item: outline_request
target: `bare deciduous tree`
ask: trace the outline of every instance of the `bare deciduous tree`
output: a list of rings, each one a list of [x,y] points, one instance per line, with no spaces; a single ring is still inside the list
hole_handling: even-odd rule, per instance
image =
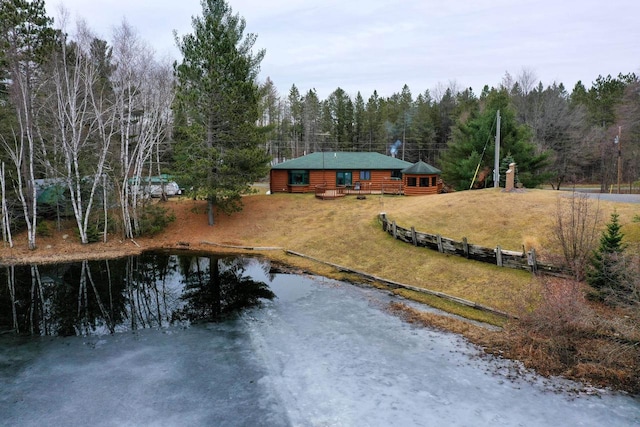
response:
[[[154,59],[152,50],[138,38],[135,31],[124,21],[116,30],[113,37],[113,52],[115,69],[111,80],[114,91],[120,141],[117,175],[125,236],[131,238],[140,231],[138,208],[140,198],[143,194],[140,188],[145,173],[150,175],[154,169],[151,165],[155,152],[157,161],[160,149],[158,145],[168,140],[171,118],[171,106],[174,94],[172,87],[172,71],[169,65],[158,64]]]
[[[88,233],[89,221],[97,188],[102,182],[102,176],[112,134],[104,138],[103,134],[108,133],[109,124],[105,122],[105,110],[110,108],[101,99],[100,88],[97,83],[99,78],[97,67],[90,54],[90,46],[95,37],[83,22],[78,21],[75,39],[72,43],[65,36],[60,44],[61,49],[54,61],[51,78],[55,93],[52,105],[56,136],[63,159],[61,175],[64,179],[71,196],[71,202],[81,242],[89,243]]]
[[[574,192],[570,197],[562,197],[558,199],[555,224],[552,230],[553,237],[560,246],[564,261],[571,270],[576,280],[584,280],[586,268],[590,257],[597,244],[600,234],[599,226],[601,222],[599,206],[599,200],[594,202],[588,195]]]

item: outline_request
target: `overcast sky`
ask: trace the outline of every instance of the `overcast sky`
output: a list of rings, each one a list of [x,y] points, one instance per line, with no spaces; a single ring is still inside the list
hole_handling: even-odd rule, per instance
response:
[[[555,82],[563,82],[569,91],[579,79],[588,87],[600,75],[640,72],[640,0],[297,0],[227,0],[235,12],[246,18],[247,31],[258,34],[256,47],[267,49],[261,68],[261,80],[271,77],[282,96],[286,96],[294,83],[303,94],[314,87],[322,100],[339,86],[353,97],[359,90],[366,100],[376,89],[381,96],[389,96],[408,85],[414,97],[422,92],[455,83],[459,90],[470,86],[478,95],[484,85],[498,86],[507,71],[515,77],[525,69],[532,71],[545,86]],[[172,32],[182,35],[191,32],[191,17],[201,14],[200,0],[46,0],[48,14],[56,18],[58,4],[64,4],[73,18],[82,17],[100,37],[109,40],[114,26],[126,19],[155,50],[159,57],[168,55],[179,60]]]

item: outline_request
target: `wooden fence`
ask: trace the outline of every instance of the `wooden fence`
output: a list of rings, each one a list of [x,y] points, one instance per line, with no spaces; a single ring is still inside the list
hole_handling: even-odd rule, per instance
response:
[[[387,218],[385,213],[381,213],[380,218],[383,230],[397,239],[415,246],[429,248],[446,254],[459,256],[474,260],[493,264],[502,267],[526,270],[535,273],[542,273],[559,276],[566,276],[571,274],[564,268],[537,262],[535,250],[533,249],[526,253],[502,249],[499,245],[494,248],[487,248],[469,243],[464,236],[461,242],[436,234],[430,234],[416,231],[414,227],[408,229],[397,225],[395,221],[390,222]]]

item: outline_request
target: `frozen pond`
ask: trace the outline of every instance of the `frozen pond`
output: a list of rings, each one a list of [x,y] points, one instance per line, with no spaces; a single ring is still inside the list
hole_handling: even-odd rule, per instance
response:
[[[112,305],[102,284],[94,276],[95,295],[101,295],[101,307],[92,310],[112,319],[110,324],[96,314],[82,315],[84,301],[90,306],[92,284],[74,290],[69,300],[74,324],[65,326],[49,317],[47,327],[42,326],[56,304],[42,299],[41,321],[35,328],[43,336],[31,338],[0,335],[0,425],[33,426],[489,426],[636,426],[640,424],[640,400],[600,390],[593,394],[576,392],[577,384],[524,374],[511,378],[521,370],[517,364],[487,356],[455,335],[413,327],[384,310],[392,297],[379,291],[314,277],[285,274],[269,274],[268,264],[253,259],[241,263],[243,273],[267,284],[277,297],[218,322],[190,323],[185,317],[187,303],[192,311],[202,307],[180,296],[187,294],[180,268],[173,268],[156,277],[147,303],[141,302],[139,289],[110,289],[112,301],[120,291],[127,296],[119,311],[120,324],[107,315]],[[46,329],[78,332],[81,336],[53,337],[41,333]],[[209,269],[205,259],[198,262],[205,274]],[[168,265],[184,264],[172,256]],[[144,304],[150,306],[146,315],[141,315]],[[125,306],[135,300],[138,309]]]

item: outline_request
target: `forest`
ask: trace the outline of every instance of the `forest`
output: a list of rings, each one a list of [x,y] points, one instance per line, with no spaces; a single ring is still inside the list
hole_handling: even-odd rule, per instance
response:
[[[582,183],[598,184],[605,191],[622,182],[624,191],[633,191],[639,178],[640,152],[640,78],[627,70],[567,89],[561,81],[545,85],[527,68],[514,75],[506,72],[497,86],[486,85],[479,95],[453,82],[415,93],[406,85],[390,96],[349,94],[339,87],[322,100],[314,89],[302,93],[295,84],[283,95],[269,77],[259,80],[263,50],[253,51],[256,34],[245,34],[246,22],[223,1],[204,1],[202,15],[193,19],[193,33],[174,36],[182,57],[173,63],[157,59],[149,46],[126,21],[116,26],[109,40],[102,39],[82,21],[70,25],[69,15],[54,19],[47,15],[44,1],[10,0],[0,2],[0,144],[3,240],[12,244],[12,233],[26,228],[31,249],[35,249],[39,218],[73,217],[81,243],[88,243],[115,231],[128,238],[150,232],[166,214],[140,190],[141,183],[158,176],[170,176],[191,196],[209,200],[209,224],[214,225],[214,210],[229,213],[242,208],[240,196],[250,190],[251,183],[267,176],[269,165],[316,151],[373,151],[396,156],[412,163],[421,160],[440,168],[447,188],[459,190],[490,185],[497,112],[501,117],[501,164],[517,163],[517,180],[527,188],[550,184],[554,188]]]
[[[478,163],[483,168],[492,168],[496,111],[501,111],[501,142],[504,158],[512,157],[516,162],[524,184],[534,186],[547,183],[555,188],[563,185],[588,182],[598,184],[605,190],[617,180],[617,157],[622,156],[623,182],[630,184],[638,179],[638,152],[640,83],[635,73],[601,76],[588,87],[579,81],[569,92],[561,82],[544,86],[531,71],[524,69],[516,76],[506,73],[497,87],[486,86],[478,96],[471,88],[457,88],[455,82],[414,95],[407,85],[389,97],[379,97],[376,91],[365,101],[359,92],[353,99],[339,87],[324,100],[320,100],[313,89],[302,95],[294,84],[286,97],[280,96],[269,79],[263,85],[261,124],[268,129],[266,147],[273,158],[294,157],[316,151],[374,151],[389,154],[397,149],[397,156],[411,162],[421,160],[440,168],[447,183],[458,189],[468,188]]]

